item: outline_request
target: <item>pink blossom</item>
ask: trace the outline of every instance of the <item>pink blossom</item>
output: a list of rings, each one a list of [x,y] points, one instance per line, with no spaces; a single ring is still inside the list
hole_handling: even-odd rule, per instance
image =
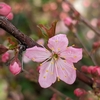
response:
[[[9,54],[8,52],[7,52],[3,54],[1,58],[2,62],[7,62],[7,60],[8,60],[10,55]]]
[[[2,2],[0,2],[0,15],[7,17],[10,21],[11,20],[13,19],[13,13],[11,13],[11,7],[9,5]]]
[[[2,2],[0,2],[0,15],[7,16],[11,11],[11,7],[8,5]]]
[[[14,75],[16,75],[20,73],[21,71],[21,65],[19,61],[20,60],[16,60],[12,62],[9,67],[10,72]]]
[[[35,46],[31,48],[27,49],[25,55],[31,59],[36,62],[43,62],[40,64],[39,77],[39,85],[40,83],[41,87],[46,88],[50,86],[51,86],[51,84],[55,82],[57,78],[58,81],[61,80],[68,84],[72,84],[75,81],[76,77],[76,72],[75,68],[73,64],[74,63],[78,62],[82,57],[82,49],[79,49],[71,47],[67,47],[68,45],[68,40],[65,34],[60,34],[58,35],[57,35],[49,39],[48,44],[48,46],[51,51],[51,52],[45,48],[43,48]]]

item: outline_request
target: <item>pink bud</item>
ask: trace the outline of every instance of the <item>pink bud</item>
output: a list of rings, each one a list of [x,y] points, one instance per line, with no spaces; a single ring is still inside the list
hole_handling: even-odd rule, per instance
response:
[[[82,66],[81,69],[82,72],[87,73],[87,71],[88,67],[86,66]]]
[[[7,16],[11,11],[11,7],[8,5],[2,2],[0,2],[0,15]]]
[[[95,68],[90,72],[94,75],[100,76],[100,67],[96,66],[97,67],[93,67]]]
[[[68,17],[64,19],[64,22],[66,26],[70,26],[72,23],[72,19],[69,17]]]
[[[6,17],[10,20],[14,19],[13,18],[13,13],[9,13]]]
[[[21,71],[21,65],[18,59],[16,60],[10,64],[9,69],[12,74],[15,75],[19,74]]]
[[[78,97],[79,97],[85,94],[86,92],[84,89],[78,88],[74,90],[74,94]]]
[[[91,74],[92,70],[94,70],[95,67],[93,66],[89,66],[87,69],[87,73]]]
[[[9,58],[9,56],[10,56],[8,52],[7,52],[3,54],[1,58],[2,62],[6,62]]]

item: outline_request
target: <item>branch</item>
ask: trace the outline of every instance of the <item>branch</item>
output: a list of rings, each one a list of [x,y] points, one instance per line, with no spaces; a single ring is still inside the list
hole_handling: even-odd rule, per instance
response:
[[[42,46],[38,44],[30,38],[23,33],[18,30],[15,26],[4,17],[2,16],[0,16],[0,27],[6,31],[11,35],[15,37],[19,42],[26,46],[26,48],[31,48],[29,47],[37,46],[42,47]],[[88,77],[83,74],[82,73],[82,72],[77,71],[77,77],[82,81],[91,87],[93,86],[93,80],[92,79]]]
[[[81,15],[79,15],[79,20],[85,24],[86,25],[92,30],[99,36],[100,36],[100,31],[90,24],[88,20],[86,19]],[[72,11],[75,12],[79,13],[68,0],[64,0],[69,6]]]
[[[35,46],[35,45],[40,46],[40,45],[35,42],[30,38],[23,33],[19,30],[11,23],[4,17],[2,16],[0,16],[0,27],[9,33],[14,37],[23,45],[27,48],[29,48]]]

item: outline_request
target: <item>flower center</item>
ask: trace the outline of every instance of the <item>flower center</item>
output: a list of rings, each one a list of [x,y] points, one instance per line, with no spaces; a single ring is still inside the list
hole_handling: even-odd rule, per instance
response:
[[[57,55],[59,54],[53,54],[54,61],[55,60],[57,60],[59,56]]]

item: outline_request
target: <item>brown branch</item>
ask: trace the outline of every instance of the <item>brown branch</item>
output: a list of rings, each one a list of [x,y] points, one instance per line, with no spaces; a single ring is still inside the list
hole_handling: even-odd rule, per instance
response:
[[[19,42],[26,46],[26,48],[29,48],[35,46],[40,46],[40,47],[42,46],[38,44],[30,38],[21,32],[10,22],[4,17],[2,16],[0,16],[0,27],[4,29],[6,31],[13,36],[19,41],[21,41]],[[93,80],[92,82],[91,78],[88,77],[81,73],[82,72],[77,71],[77,77],[82,81],[89,85],[91,88],[93,84]]]
[[[35,46],[35,45],[39,46],[41,45],[39,45],[30,38],[23,33],[19,30],[11,23],[4,17],[2,16],[0,16],[0,27],[2,28],[13,36],[23,45],[27,48],[29,48]]]
[[[100,36],[100,31],[90,24],[88,20],[83,17],[83,16],[79,14],[79,20],[85,24],[86,25],[92,30],[99,36]],[[69,6],[72,11],[75,12],[79,13],[68,0],[64,0]]]
[[[77,70],[77,78],[88,85],[92,88],[94,87],[92,87],[93,85],[93,80],[89,77],[87,76],[83,73]]]

